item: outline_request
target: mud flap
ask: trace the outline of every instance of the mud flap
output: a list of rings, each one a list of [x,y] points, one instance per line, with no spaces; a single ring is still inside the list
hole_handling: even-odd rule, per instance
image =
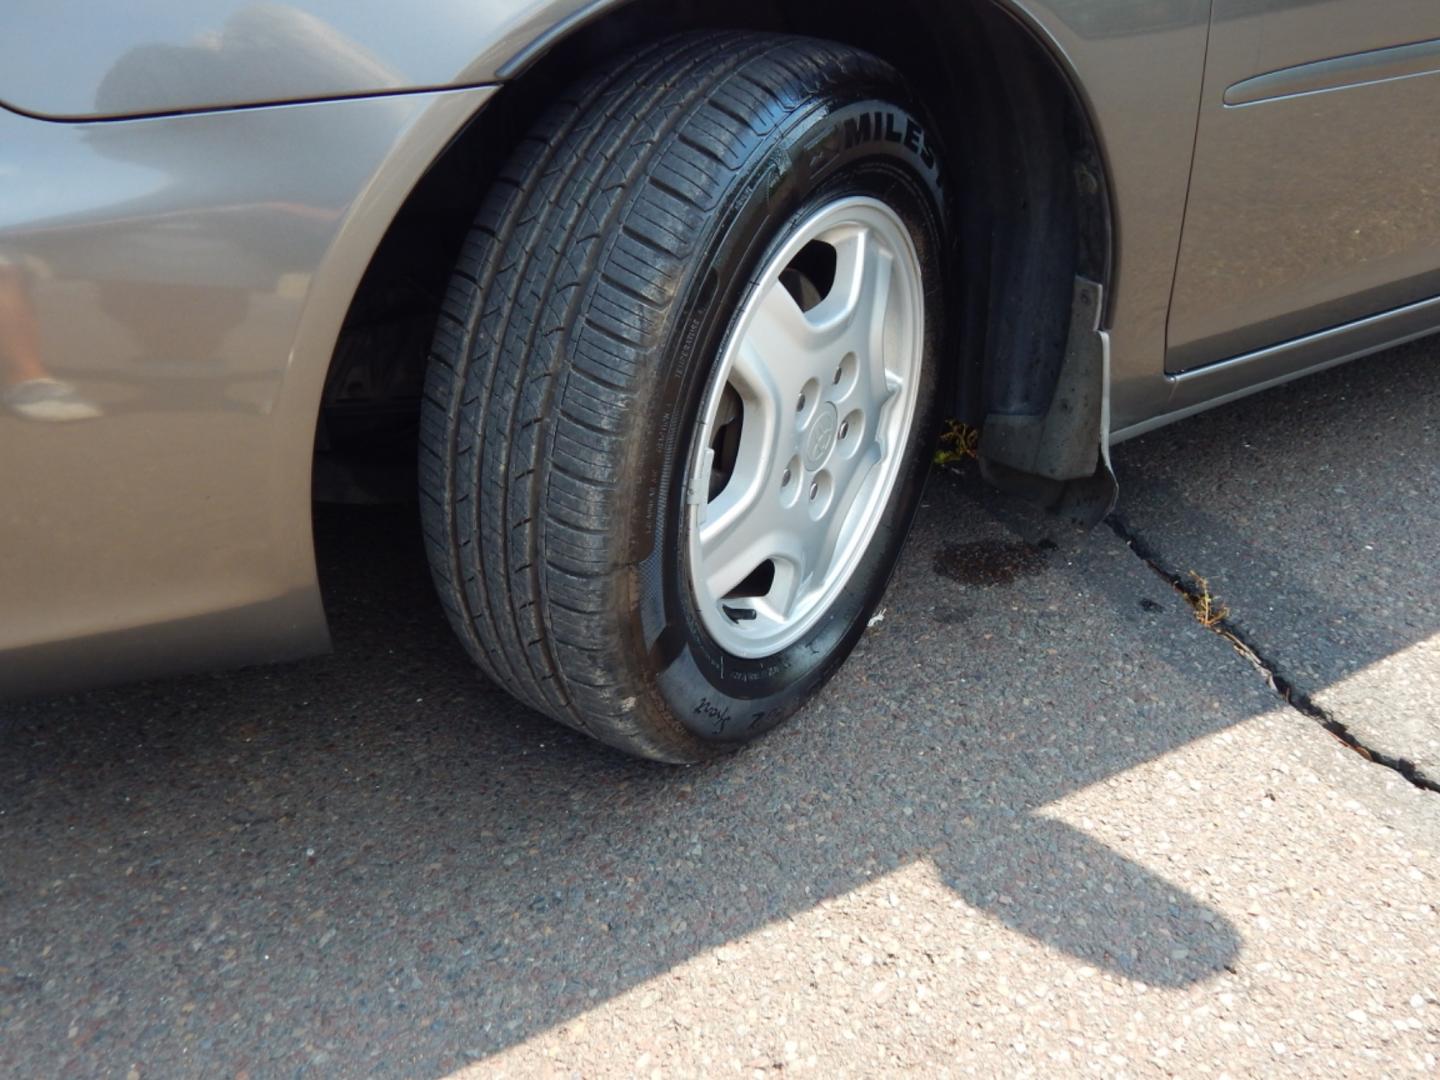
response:
[[[986,481],[1084,525],[1095,526],[1112,511],[1119,489],[1106,453],[1106,342],[1099,328],[1103,288],[1096,282],[1076,277],[1065,355],[1049,409],[1042,415],[992,414],[985,419],[980,448],[980,467]]]

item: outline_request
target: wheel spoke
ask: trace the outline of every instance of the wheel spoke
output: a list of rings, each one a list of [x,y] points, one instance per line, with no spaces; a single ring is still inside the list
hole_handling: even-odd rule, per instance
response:
[[[789,291],[778,280],[766,290],[755,310],[746,336],[748,341],[767,362],[783,370],[794,368],[797,360],[813,352],[817,345],[814,335],[814,328]]]
[[[884,372],[886,365],[885,324],[891,301],[894,270],[894,255],[873,242],[867,252],[865,281],[857,303],[855,332],[862,338],[872,369]]]
[[[894,258],[870,229],[863,226],[851,226],[831,237],[837,260],[834,283],[827,298],[806,315],[816,336],[827,348],[843,344],[863,358],[881,353],[883,346],[882,335],[885,311],[888,307]]]
[[[712,517],[700,530],[700,547],[706,584],[714,598],[724,598],[767,560],[777,558],[793,561],[796,556],[796,546],[787,526],[786,515],[770,484],[756,484],[745,497]]]
[[[837,478],[836,499],[819,534],[813,541],[807,554],[813,560],[812,567],[829,567],[835,557],[836,549],[872,473],[886,456],[878,441],[858,455]]]
[[[859,318],[860,323],[858,330],[865,342],[865,352],[861,353],[862,367],[869,379],[861,379],[861,386],[868,390],[869,398],[867,410],[878,416],[886,404],[899,390],[898,379],[892,375],[887,366],[886,319],[891,304],[894,258],[887,252],[878,252],[872,261],[873,272]]]
[[[781,417],[793,412],[804,384],[831,366],[834,348],[827,339],[835,335],[823,331],[815,325],[784,286],[777,281],[765,293],[756,307],[738,351],[731,377],[733,382],[770,395]]]
[[[770,591],[766,596],[747,601],[760,616],[774,623],[783,623],[793,615],[806,580],[797,564],[787,560],[782,559],[775,562],[775,578]]]
[[[903,381],[878,364],[870,364],[863,367],[853,397],[854,401],[847,401],[846,405],[856,405],[872,418],[877,430],[883,433],[886,428],[885,420],[890,402],[900,395],[903,389]]]
[[[738,345],[729,380],[739,393],[746,407],[745,421],[752,424],[757,418],[762,422],[766,433],[772,441],[784,410],[781,398],[790,396],[782,383],[783,369],[779,370],[767,360],[767,356],[757,342],[750,336]]]

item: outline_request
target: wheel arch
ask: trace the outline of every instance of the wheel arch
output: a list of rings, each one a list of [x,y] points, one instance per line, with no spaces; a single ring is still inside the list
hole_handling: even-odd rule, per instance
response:
[[[417,169],[413,159],[391,169],[390,184],[408,188],[374,242],[334,343],[314,419],[317,495],[349,499],[357,492],[354,469],[328,467],[348,450],[371,447],[377,438],[394,440],[399,462],[409,436],[386,427],[418,400],[433,320],[449,269],[485,186],[546,102],[580,69],[656,34],[705,26],[730,26],[833,37],[875,51],[905,72],[931,106],[951,158],[952,187],[959,192],[962,218],[955,252],[962,331],[952,345],[952,415],[979,428],[996,415],[1043,417],[1054,401],[1067,355],[1076,277],[1095,282],[1105,294],[1114,260],[1111,189],[1096,125],[1076,69],[1045,24],[1015,0],[895,0],[883,20],[862,0],[679,0],[600,0],[567,13],[495,69],[505,84],[453,133],[443,151]],[[362,499],[393,493],[393,485],[372,474],[362,482]],[[1023,448],[1010,467],[1027,459]]]
[[[971,312],[967,323],[985,334],[958,343],[956,416],[979,425],[987,415],[1043,411],[1050,403],[1067,347],[1077,275],[1098,285],[1102,305],[1107,304],[1115,251],[1113,189],[1095,108],[1072,56],[1061,43],[1061,20],[1047,5],[1011,0],[895,0],[882,20],[864,0],[784,0],[758,3],[747,0],[594,0],[520,51],[498,72],[504,79],[521,80],[557,50],[584,41],[604,48],[645,32],[645,25],[669,21],[676,30],[711,21],[832,37],[877,53],[918,83],[953,143],[967,143],[984,175],[980,220],[968,222],[967,251],[978,258],[1000,249],[999,281],[1027,286],[997,289],[998,302]],[[1067,238],[1069,250],[1059,253],[1051,247],[1057,235]],[[996,280],[986,271],[965,277]],[[966,305],[989,303],[972,297]]]

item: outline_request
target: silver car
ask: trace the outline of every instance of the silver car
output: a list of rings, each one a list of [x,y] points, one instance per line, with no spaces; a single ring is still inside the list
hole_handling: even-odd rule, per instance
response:
[[[1440,6],[1431,0],[642,0],[434,0],[421,6],[346,0],[194,0],[115,6],[77,0],[11,0],[0,54],[0,694],[33,694],[176,670],[298,658],[328,646],[311,538],[312,500],[418,494],[433,579],[456,632],[484,672],[542,713],[636,755],[694,762],[752,740],[789,717],[836,671],[873,616],[919,501],[942,418],[973,427],[983,475],[1080,520],[1099,521],[1114,503],[1109,446],[1209,406],[1440,328]]]

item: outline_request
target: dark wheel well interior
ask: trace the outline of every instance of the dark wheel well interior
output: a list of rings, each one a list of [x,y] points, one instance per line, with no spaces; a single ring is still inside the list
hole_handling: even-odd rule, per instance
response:
[[[355,296],[330,367],[316,444],[316,496],[333,501],[386,501],[413,496],[418,406],[429,343],[441,296],[464,234],[495,171],[547,102],[581,70],[656,35],[704,26],[767,29],[843,40],[878,54],[903,71],[922,95],[942,136],[957,213],[953,258],[958,334],[954,344],[951,415],[975,424],[990,414],[1035,415],[1048,409],[1063,358],[1076,275],[1107,282],[1111,258],[1110,202],[1096,139],[1078,98],[1054,56],[1033,34],[991,0],[891,0],[882,18],[869,0],[636,0],[579,28],[516,74],[447,149],[410,195],[382,242]]]

